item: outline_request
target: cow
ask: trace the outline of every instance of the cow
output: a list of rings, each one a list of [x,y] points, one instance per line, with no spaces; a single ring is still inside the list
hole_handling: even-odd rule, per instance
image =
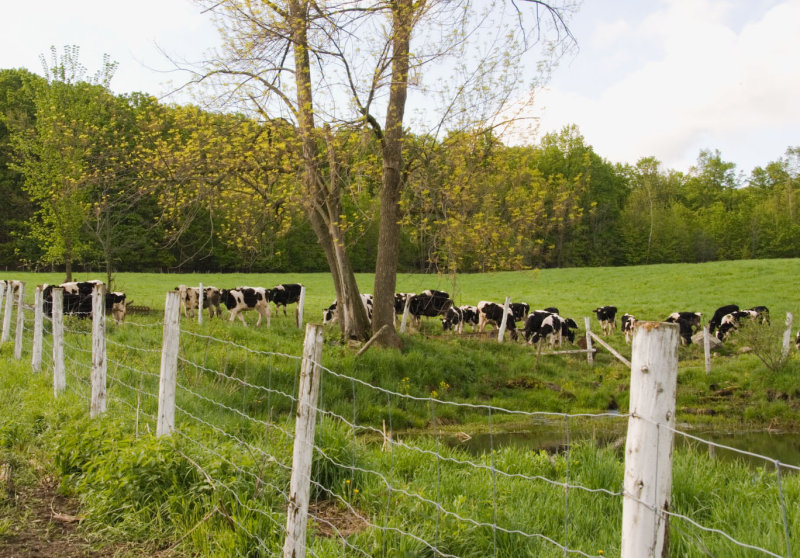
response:
[[[542,323],[544,319],[551,315],[557,314],[557,312],[551,312],[552,308],[548,309],[542,310],[536,310],[528,315],[525,322],[524,332],[524,336],[527,342],[531,343],[538,342],[540,334]],[[532,340],[536,336],[536,341]]]
[[[577,323],[571,318],[565,318],[558,316],[561,318],[562,328],[561,334],[562,340],[565,336],[569,341],[570,343],[574,343],[575,339],[575,333],[573,330],[579,329]]]
[[[765,306],[756,306],[748,309],[757,313],[757,318],[758,323],[762,324],[766,322],[769,326],[770,322],[769,317],[769,309]]]
[[[92,294],[95,287],[104,283],[99,280],[90,280],[83,282],[68,282],[57,285],[42,285],[43,301],[43,310],[46,316],[52,316],[52,292],[54,288],[59,287],[63,289],[63,315],[76,315],[82,318],[92,318],[93,308]],[[104,309],[106,314],[110,313],[117,324],[123,323],[126,315],[127,305],[127,298],[124,292],[105,292]]]
[[[800,349],[800,331],[799,329],[796,339],[796,346],[799,351]]]
[[[716,309],[712,317],[708,322],[709,332],[710,334],[714,334],[716,330],[721,324],[722,319],[727,315],[733,312],[736,312],[740,310],[739,306],[735,304],[729,304]]]
[[[263,317],[266,317],[268,325],[270,320],[270,309],[267,289],[260,287],[238,287],[229,290],[225,289],[221,290],[221,300],[228,310],[230,314],[229,321],[233,322],[237,316],[246,327],[247,323],[241,313],[250,310],[256,310],[259,315],[256,325],[257,328],[261,322]]]
[[[456,333],[461,334],[463,330],[463,313],[460,307],[451,306],[447,311],[441,321],[442,321],[443,331],[454,330]]]
[[[678,323],[679,319],[689,323],[690,327],[696,332],[702,328],[702,313],[698,312],[673,312],[663,321],[670,323]]]
[[[484,331],[487,324],[491,324],[498,328],[502,324],[504,305],[499,304],[487,301],[480,301],[477,306],[479,320],[478,329],[481,333]],[[510,331],[511,339],[517,340],[518,336],[514,316],[510,309],[506,314],[506,328]]]
[[[614,306],[601,306],[592,311],[594,311],[597,317],[600,322],[603,335],[611,335],[616,327],[616,318],[617,308]]]
[[[694,318],[690,318],[678,317],[678,318],[669,323],[676,323],[679,327],[679,335],[681,339],[681,343],[684,345],[691,345],[692,341],[691,338],[693,333],[697,327],[696,322]]]
[[[422,316],[431,317],[441,316],[445,314],[449,308],[453,306],[453,302],[447,292],[435,290],[426,290],[418,294],[412,296],[409,303],[409,312],[414,318],[418,327]]]
[[[287,305],[297,303],[299,302],[300,297],[303,286],[302,284],[281,284],[274,287],[268,291],[269,300],[276,305],[276,314],[280,306],[283,306],[284,315],[288,317],[287,310]]]
[[[510,303],[509,308],[513,314],[516,321],[520,321],[524,320],[527,316],[529,312],[530,308],[529,304],[524,302],[520,302],[516,303]]]
[[[126,294],[122,292],[110,292],[105,294],[105,312],[111,314],[116,324],[123,324],[126,314],[127,307]]]
[[[478,310],[476,306],[467,305],[463,305],[458,308],[461,310],[462,318],[462,329],[464,325],[470,325],[473,333],[479,324],[479,315]]]
[[[633,328],[635,324],[636,320],[634,316],[626,313],[621,317],[621,330],[624,334],[626,343],[630,345],[633,332]]]
[[[405,310],[406,301],[415,295],[415,293],[395,293],[394,305],[395,323],[398,316],[402,316]]]
[[[334,299],[334,302],[327,308],[323,312],[323,325],[332,324],[338,322],[338,301]],[[372,319],[374,300],[371,294],[362,293],[360,296],[365,309],[366,310],[368,319],[371,323]]]
[[[738,311],[732,312],[723,317],[717,333],[717,338],[723,342],[730,332],[737,329],[742,319],[760,320],[762,315],[758,312],[754,310],[742,310]]]
[[[181,299],[181,305],[184,311],[184,316],[189,318],[194,317],[195,313],[199,306],[200,292],[199,287],[189,287],[181,285],[175,289],[179,291]],[[221,311],[220,307],[221,299],[221,293],[219,289],[213,286],[203,287],[203,308],[209,308],[209,317],[221,316]]]

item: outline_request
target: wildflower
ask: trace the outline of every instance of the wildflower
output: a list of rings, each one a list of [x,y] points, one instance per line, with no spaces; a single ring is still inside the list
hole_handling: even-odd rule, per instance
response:
[[[348,478],[346,481],[345,479],[345,483],[349,485],[351,482]]]
[[[359,490],[358,489],[354,489],[354,494],[358,494],[359,492]]]

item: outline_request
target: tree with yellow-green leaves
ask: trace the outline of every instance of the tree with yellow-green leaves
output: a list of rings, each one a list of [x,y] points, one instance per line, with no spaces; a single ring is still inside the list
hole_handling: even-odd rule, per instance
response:
[[[31,224],[31,232],[43,251],[43,263],[64,264],[67,281],[71,281],[74,263],[88,257],[99,247],[110,284],[115,256],[131,247],[126,241],[125,218],[141,197],[137,182],[139,160],[136,156],[139,134],[136,103],[128,98],[114,96],[107,88],[117,66],[105,58],[101,69],[93,76],[86,77],[86,68],[80,63],[78,47],[66,47],[60,57],[53,47],[49,65],[42,56],[47,81],[38,84],[34,92],[35,119],[32,125],[16,127],[10,139],[15,151],[15,167],[25,178],[24,188],[39,208]],[[146,97],[137,97],[140,104],[148,104]]]
[[[469,1],[419,0],[376,0],[364,3],[335,2],[324,4],[302,0],[283,0],[257,3],[241,0],[201,2],[217,19],[224,41],[212,64],[198,71],[196,82],[217,87],[217,98],[261,115],[264,120],[282,116],[297,129],[303,172],[303,206],[327,259],[336,286],[341,330],[346,338],[365,339],[370,329],[359,295],[347,249],[347,225],[342,219],[342,201],[351,187],[346,178],[347,156],[336,149],[336,139],[345,129],[370,128],[380,144],[381,185],[373,328],[384,332],[379,343],[398,347],[393,308],[398,252],[400,196],[409,173],[403,154],[408,132],[404,123],[409,90],[419,87],[426,110],[425,125],[435,128],[501,126],[508,117],[500,115],[520,88],[537,80],[524,77],[525,69],[540,77],[540,68],[523,63],[546,25],[551,23],[560,39],[568,35],[561,11],[539,0],[520,5],[498,1],[479,6]],[[443,62],[426,80],[424,76],[434,62]]]

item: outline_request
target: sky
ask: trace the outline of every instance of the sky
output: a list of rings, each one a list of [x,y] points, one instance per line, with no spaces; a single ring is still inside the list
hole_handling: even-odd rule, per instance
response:
[[[788,147],[800,144],[800,0],[586,0],[569,22],[579,49],[561,60],[546,90],[536,95],[534,116],[539,118],[540,134],[574,123],[597,154],[613,162],[634,163],[641,157],[654,156],[667,168],[686,172],[696,161],[701,149],[720,149],[723,160],[733,162],[744,173],[782,157]],[[172,71],[164,52],[178,59],[197,61],[219,40],[212,22],[187,0],[141,0],[134,2],[87,0],[36,0],[29,2],[2,2],[0,9],[5,26],[0,38],[0,68],[25,68],[42,75],[41,54],[49,59],[50,46],[79,45],[81,62],[92,72],[100,67],[105,52],[120,65],[110,87],[116,92],[144,91],[160,97],[186,78]],[[166,101],[185,102],[179,96]]]

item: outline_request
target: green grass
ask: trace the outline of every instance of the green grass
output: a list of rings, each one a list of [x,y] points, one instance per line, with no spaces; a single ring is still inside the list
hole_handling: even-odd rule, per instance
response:
[[[21,482],[36,483],[35,463],[42,463],[63,479],[62,489],[80,496],[87,516],[82,528],[100,543],[135,540],[151,549],[198,556],[243,555],[281,551],[288,474],[299,361],[281,355],[300,355],[303,335],[290,318],[273,316],[272,328],[247,328],[221,320],[182,321],[176,436],[155,439],[162,310],[165,292],[180,284],[271,286],[283,282],[301,282],[307,286],[306,319],[314,320],[335,295],[328,274],[186,275],[120,273],[115,287],[155,312],[131,317],[125,326],[108,325],[108,413],[100,420],[88,420],[90,323],[68,318],[68,390],[54,401],[48,373],[32,375],[29,368],[30,342],[27,336],[23,361],[13,361],[11,343],[0,346],[5,372],[0,378],[0,441],[3,462],[19,463]],[[414,400],[369,388],[354,379],[401,394],[517,410],[573,413],[627,410],[629,370],[606,353],[598,353],[594,368],[581,356],[538,356],[531,346],[442,335],[438,320],[429,320],[418,333],[405,336],[402,352],[372,348],[360,357],[329,328],[323,353],[324,373],[317,440],[325,455],[316,454],[314,499],[346,512],[345,501],[379,527],[357,528],[348,541],[374,556],[432,556],[425,544],[393,530],[411,531],[446,553],[469,556],[563,556],[562,550],[540,538],[526,538],[458,521],[454,514],[538,534],[591,554],[618,555],[622,500],[571,489],[569,495],[547,483],[489,474],[490,469],[465,468],[456,462],[468,460],[514,473],[618,491],[622,480],[621,451],[582,442],[554,455],[509,446],[477,457],[444,442],[455,434],[537,429],[538,419],[499,411]],[[785,311],[799,311],[791,294],[800,259],[745,262],[537,271],[457,276],[408,275],[398,277],[398,291],[449,290],[459,304],[510,297],[541,307],[553,305],[579,321],[598,305],[613,304],[644,319],[660,319],[676,309],[711,313],[720,304],[768,305],[776,319]],[[729,429],[800,428],[800,395],[796,380],[800,366],[794,353],[785,368],[772,373],[752,354],[739,355],[733,342],[715,358],[711,375],[705,375],[700,347],[680,347],[677,421]],[[747,542],[783,552],[783,533],[774,471],[708,458],[704,448],[676,450],[673,509]],[[672,556],[751,556],[677,519],[671,521]],[[335,537],[314,536],[310,543],[318,556],[359,555]],[[782,477],[788,511],[800,505],[798,474]],[[381,451],[383,423],[395,437],[425,451],[397,447],[393,452]],[[28,282],[27,299],[32,302],[32,284],[61,281],[59,274],[12,274]],[[791,540],[798,541],[800,514],[789,513]],[[625,355],[630,352],[619,332],[609,341]],[[358,276],[360,288],[371,293],[371,275]],[[0,523],[13,516],[13,502],[5,502]],[[572,418],[570,428],[583,429],[583,422]],[[341,419],[360,426],[355,434]],[[82,274],[75,279],[98,278],[97,274]],[[446,512],[424,500],[440,502]],[[45,347],[45,371],[51,360]]]

